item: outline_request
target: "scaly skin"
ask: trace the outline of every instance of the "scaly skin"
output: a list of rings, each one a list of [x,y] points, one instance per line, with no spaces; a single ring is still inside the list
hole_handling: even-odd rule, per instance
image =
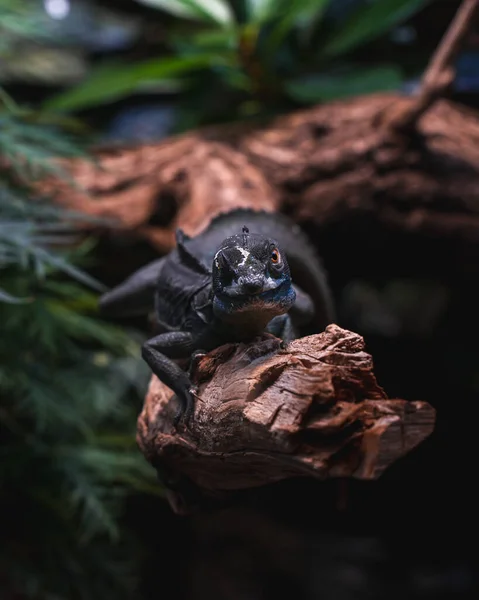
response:
[[[283,216],[241,209],[217,217],[203,233],[191,239],[178,230],[177,247],[165,257],[148,265],[102,297],[100,304],[103,311],[113,315],[147,312],[155,298],[156,316],[164,332],[145,342],[141,355],[159,379],[174,391],[181,402],[176,421],[190,418],[194,407],[194,394],[189,375],[174,360],[187,359],[225,343],[247,341],[266,331],[282,338],[286,343],[301,333],[322,330],[334,320],[331,296],[321,264],[313,249],[300,229]]]

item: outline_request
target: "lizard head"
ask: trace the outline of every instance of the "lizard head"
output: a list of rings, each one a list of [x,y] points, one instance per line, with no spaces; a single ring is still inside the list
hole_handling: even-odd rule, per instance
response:
[[[213,310],[219,318],[229,321],[249,318],[254,315],[267,321],[274,316],[286,313],[295,301],[295,294],[286,257],[275,240],[259,234],[250,233],[245,226],[242,233],[225,239],[216,253],[213,262]]]

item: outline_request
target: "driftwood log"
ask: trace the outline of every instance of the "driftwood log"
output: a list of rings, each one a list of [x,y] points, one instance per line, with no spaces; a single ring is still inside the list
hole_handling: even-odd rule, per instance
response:
[[[411,450],[433,431],[435,410],[426,402],[389,399],[374,377],[372,357],[364,350],[364,342],[361,336],[331,324],[323,333],[296,340],[283,350],[280,340],[272,336],[264,336],[249,344],[229,344],[214,350],[199,361],[194,381],[200,386],[194,416],[187,428],[173,427],[176,400],[171,391],[154,376],[138,423],[138,443],[146,458],[154,465],[187,480],[201,497],[222,498],[230,492],[256,487],[291,477],[306,476],[322,479],[353,477],[360,479],[375,479],[393,462]],[[186,510],[171,493],[170,500],[177,513]]]
[[[66,164],[80,188],[75,191],[59,181],[45,182],[42,188],[67,205],[114,221],[113,229],[130,231],[149,240],[163,253],[174,246],[174,229],[179,226],[192,235],[203,229],[214,215],[238,206],[285,212],[299,222],[309,222],[322,227],[359,215],[369,218],[379,226],[414,232],[475,244],[479,243],[479,123],[476,113],[445,100],[439,101],[424,115],[413,134],[405,134],[389,127],[385,116],[391,110],[409,106],[414,100],[390,94],[378,94],[319,106],[278,119],[263,128],[248,129],[243,125],[198,131],[159,143],[137,147],[99,150],[97,157],[99,166],[79,161]]]

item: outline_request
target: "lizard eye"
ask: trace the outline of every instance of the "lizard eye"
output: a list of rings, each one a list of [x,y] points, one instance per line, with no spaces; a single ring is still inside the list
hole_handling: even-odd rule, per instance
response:
[[[279,265],[281,261],[281,256],[279,250],[276,248],[274,248],[271,253],[271,255],[270,259],[273,265]]]

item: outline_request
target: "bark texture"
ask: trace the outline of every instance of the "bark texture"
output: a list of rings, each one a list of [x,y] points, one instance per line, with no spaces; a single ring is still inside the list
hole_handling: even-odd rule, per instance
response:
[[[195,413],[188,427],[175,430],[171,422],[177,405],[171,391],[154,376],[138,423],[138,442],[147,459],[154,464],[161,464],[187,478],[207,495],[250,488],[296,476],[308,476],[322,479],[344,477],[375,479],[392,463],[425,439],[433,430],[436,412],[428,403],[389,399],[374,377],[372,357],[364,350],[364,340],[358,335],[331,324],[325,332],[296,340],[282,350],[279,339],[266,335],[249,344],[228,344],[213,351],[200,360],[194,381],[200,385]]]
[[[421,117],[414,130],[405,133],[390,125],[395,112],[403,113],[416,99],[392,94],[377,94],[319,106],[280,118],[262,127],[220,126],[194,132],[159,143],[130,148],[105,148],[97,151],[98,165],[79,160],[65,162],[79,188],[75,191],[57,180],[43,182],[41,190],[51,192],[60,202],[94,215],[110,218],[114,229],[128,229],[147,239],[164,253],[174,246],[174,229],[179,225],[189,234],[196,234],[205,227],[213,215],[241,206],[289,213],[296,221],[325,226],[358,215],[366,216],[383,227],[441,237],[443,242],[453,239],[469,245],[479,242],[479,122],[475,113],[445,100],[438,101]]]

